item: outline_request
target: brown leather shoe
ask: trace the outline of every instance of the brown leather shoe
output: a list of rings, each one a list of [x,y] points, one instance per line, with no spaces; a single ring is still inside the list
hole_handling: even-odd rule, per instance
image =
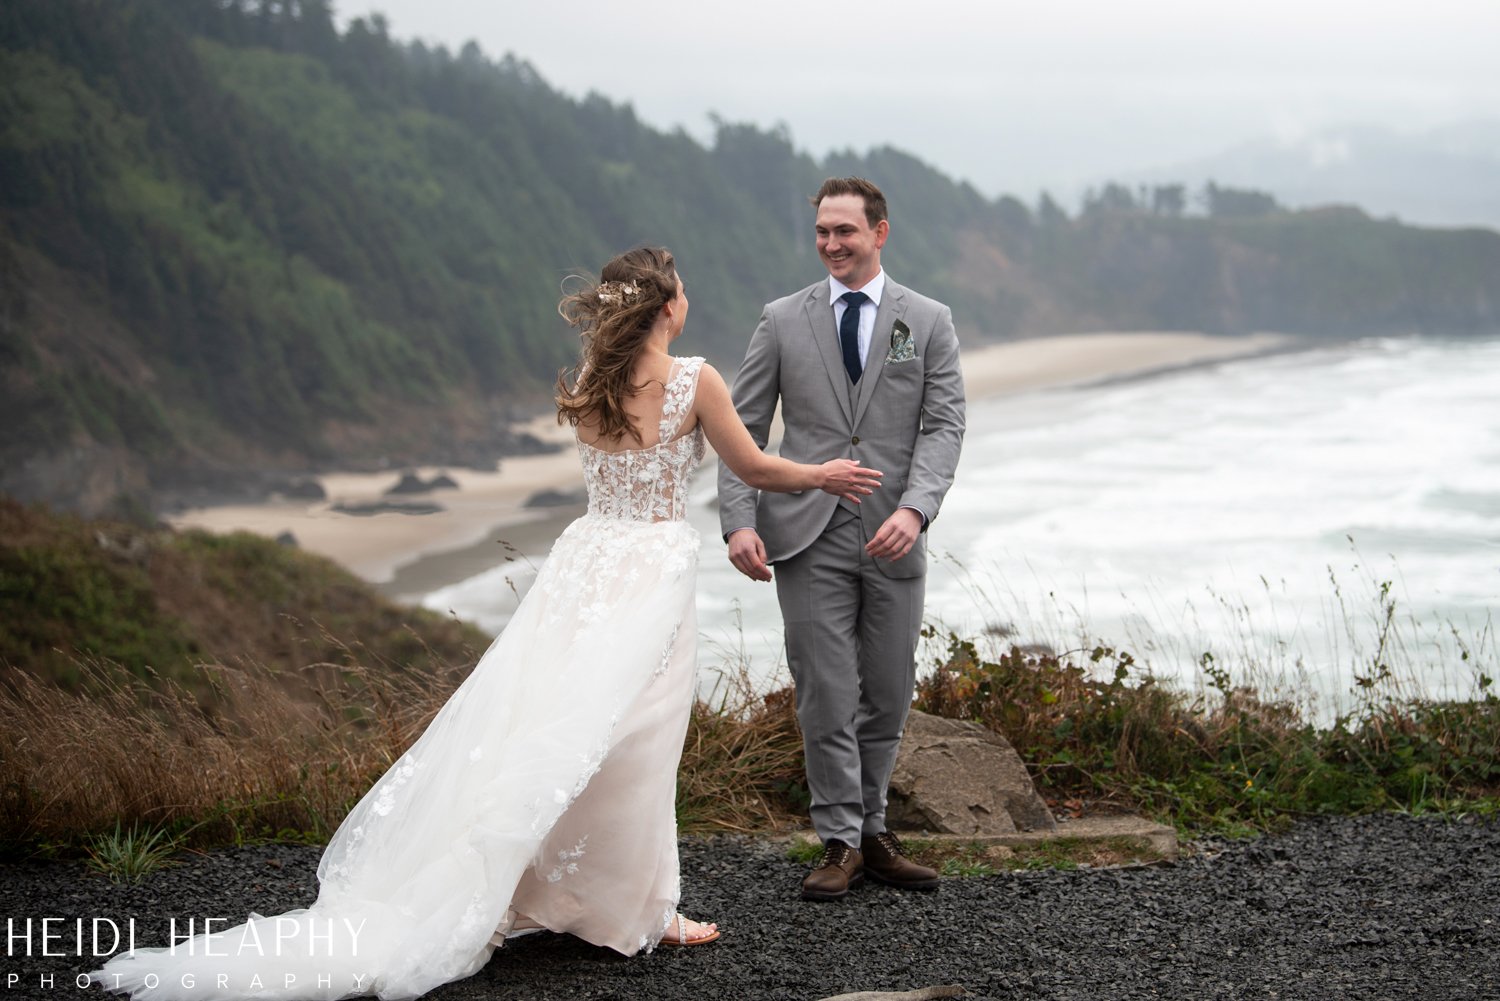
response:
[[[825,844],[823,856],[818,866],[805,877],[802,883],[801,895],[803,899],[819,901],[831,901],[843,898],[850,890],[863,882],[864,866],[861,852],[837,839],[832,839]]]
[[[905,856],[902,847],[896,837],[888,832],[862,838],[861,847],[865,868],[871,877],[883,883],[903,889],[931,890],[937,888],[939,881],[937,870],[913,862]]]

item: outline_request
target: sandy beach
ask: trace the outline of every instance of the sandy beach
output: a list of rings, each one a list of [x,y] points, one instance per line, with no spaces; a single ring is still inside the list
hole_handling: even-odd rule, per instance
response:
[[[526,501],[542,490],[575,491],[583,484],[574,449],[567,447],[554,454],[505,459],[497,473],[427,467],[414,470],[425,479],[445,472],[459,487],[406,497],[385,498],[385,492],[398,481],[401,471],[373,474],[329,474],[320,478],[329,499],[321,502],[291,501],[190,509],[170,519],[174,527],[203,529],[217,533],[248,531],[272,537],[289,531],[303,549],[334,559],[364,579],[406,598],[466,578],[505,559],[504,544],[526,550],[532,538],[554,534],[558,516],[576,516],[578,508],[526,508]],[[1283,349],[1293,338],[1276,334],[1218,337],[1178,332],[1082,333],[966,348],[963,363],[967,395],[973,399],[1135,376]],[[444,510],[420,515],[392,512],[354,516],[333,510],[333,505],[370,503],[386,500],[430,501]],[[571,446],[571,431],[544,414],[524,428],[539,437]]]

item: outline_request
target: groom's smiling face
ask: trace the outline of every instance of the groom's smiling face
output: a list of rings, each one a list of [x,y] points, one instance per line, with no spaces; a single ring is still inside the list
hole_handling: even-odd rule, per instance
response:
[[[859,195],[844,194],[825,197],[818,205],[816,224],[816,243],[820,257],[832,276],[851,289],[859,289],[876,275],[880,268],[880,252],[888,233],[888,221],[880,220],[873,228],[866,217],[864,199]]]

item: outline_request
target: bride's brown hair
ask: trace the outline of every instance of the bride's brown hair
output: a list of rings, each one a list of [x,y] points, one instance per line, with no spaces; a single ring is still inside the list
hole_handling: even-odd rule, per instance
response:
[[[557,309],[560,315],[581,332],[582,348],[579,366],[558,373],[556,398],[559,422],[596,424],[600,437],[615,442],[628,433],[640,444],[643,440],[623,406],[624,399],[640,391],[631,382],[634,364],[663,306],[676,298],[678,289],[674,258],[667,249],[645,247],[619,254],[604,265],[599,283],[584,278],[584,286],[562,298]]]

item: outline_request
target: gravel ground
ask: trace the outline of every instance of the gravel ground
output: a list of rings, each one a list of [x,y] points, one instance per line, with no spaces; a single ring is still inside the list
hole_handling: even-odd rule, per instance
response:
[[[1206,846],[1178,864],[1152,868],[1030,872],[945,881],[935,894],[905,893],[870,884],[840,903],[812,904],[796,899],[802,867],[786,858],[780,844],[746,839],[684,840],[684,907],[690,915],[720,921],[725,936],[716,944],[625,959],[565,936],[538,934],[511,942],[478,975],[428,994],[429,999],[623,999],[726,999],[808,1001],[860,990],[900,991],[943,984],[963,984],[970,999],[1334,999],[1500,999],[1500,823],[1378,816],[1308,821],[1285,834],[1253,842]],[[266,846],[218,852],[154,875],[139,887],[117,887],[71,863],[0,866],[0,914],[9,918],[62,916],[69,949],[73,917],[136,918],[139,945],[165,943],[165,915],[243,918],[248,908],[269,914],[308,904],[314,897],[318,849]],[[0,999],[85,997],[72,981],[88,960],[10,956],[0,972]]]

